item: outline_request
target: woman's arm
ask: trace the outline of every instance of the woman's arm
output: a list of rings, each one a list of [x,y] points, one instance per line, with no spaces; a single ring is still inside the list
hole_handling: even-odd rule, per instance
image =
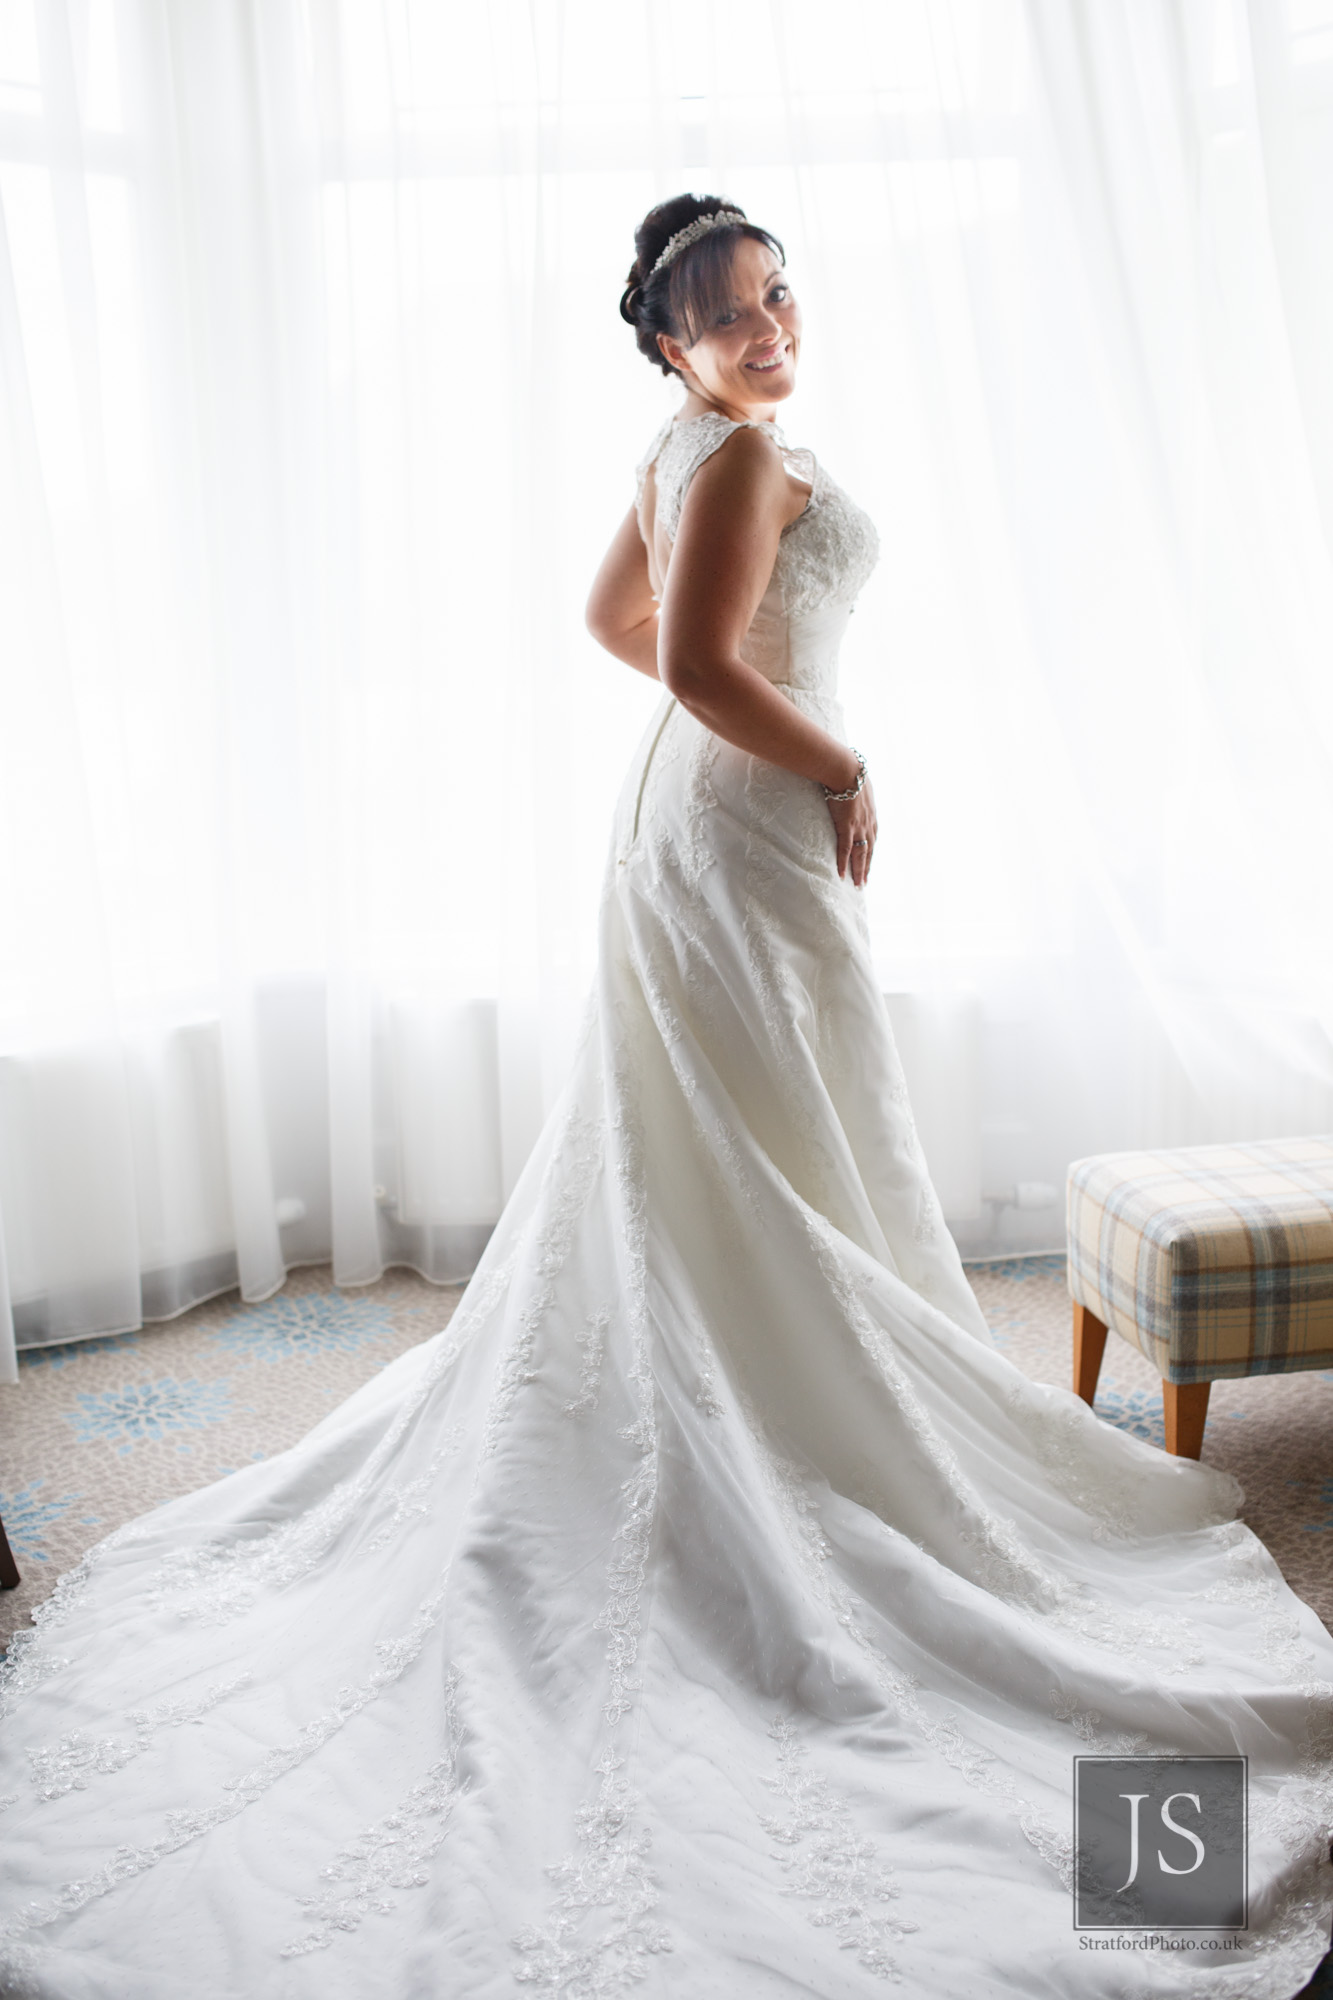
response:
[[[860,769],[852,750],[804,713],[740,657],[740,646],[770,580],[783,527],[793,516],[793,486],[772,440],[749,428],[738,430],[698,468],[687,490],[665,582],[657,644],[659,676],[672,694],[709,730],[743,750],[838,791],[850,788]],[[836,834],[838,873],[843,876],[850,860],[855,883],[863,884],[876,829],[873,796],[868,783],[854,801],[828,803]]]
[[[649,677],[659,679],[657,659],[659,609],[650,584],[646,550],[640,531],[636,509],[632,506],[620,525],[594,580],[585,613],[588,630],[607,651]]]
[[[660,619],[659,675],[672,694],[713,732],[745,751],[841,791],[855,782],[858,768],[852,751],[791,703],[740,656],[740,646],[769,583],[783,527],[792,516],[793,488],[774,443],[748,427],[737,431],[698,468],[687,490],[665,583]]]

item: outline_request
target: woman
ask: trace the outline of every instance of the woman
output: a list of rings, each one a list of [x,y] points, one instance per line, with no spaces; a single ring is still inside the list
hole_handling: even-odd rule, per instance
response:
[[[6,1991],[47,1996],[348,1996],[556,1995],[865,1996],[896,1978],[917,1995],[1296,1994],[1325,1948],[1333,1642],[1236,1515],[1236,1482],[1105,1427],[1070,1393],[1030,1383],[993,1348],[930,1190],[870,962],[861,893],[874,854],[874,799],[835,700],[837,643],[876,553],[872,527],[808,453],[790,450],[771,419],[794,385],[801,326],[776,240],[718,201],[681,197],[646,218],[624,307],[648,356],[680,376],[686,399],[655,441],[589,604],[593,631],[667,691],[620,795],[601,911],[600,966],[572,1075],[449,1329],[388,1367],[294,1449],[135,1521],[92,1552],[11,1664],[3,1815]],[[1250,1757],[1250,1924],[1234,1951],[1086,1953],[1070,1922],[1072,1757],[1093,1753]]]

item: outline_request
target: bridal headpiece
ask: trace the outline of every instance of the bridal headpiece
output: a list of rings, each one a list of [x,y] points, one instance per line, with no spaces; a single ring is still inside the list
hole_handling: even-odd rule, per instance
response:
[[[671,262],[679,254],[715,227],[746,223],[747,217],[737,210],[722,208],[710,214],[700,216],[670,238],[649,273],[650,279]]]

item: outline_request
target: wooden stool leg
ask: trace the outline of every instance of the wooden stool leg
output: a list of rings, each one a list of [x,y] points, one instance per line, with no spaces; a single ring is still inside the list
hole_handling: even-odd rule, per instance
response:
[[[1163,1390],[1166,1448],[1169,1454],[1200,1459],[1211,1383],[1207,1381],[1187,1384],[1177,1384],[1163,1379]]]
[[[1089,1406],[1093,1404],[1108,1331],[1107,1326],[1081,1304],[1075,1303],[1073,1307],[1073,1384],[1075,1391]]]
[[[3,1528],[4,1523],[0,1522],[0,1589],[17,1588],[21,1581],[21,1576]]]

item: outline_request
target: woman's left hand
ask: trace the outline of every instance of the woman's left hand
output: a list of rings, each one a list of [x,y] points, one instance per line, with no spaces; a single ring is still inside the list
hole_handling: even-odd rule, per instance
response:
[[[877,824],[872,787],[868,780],[854,799],[841,802],[830,799],[826,802],[835,827],[837,846],[837,868],[840,878],[845,878],[849,865],[853,883],[860,888],[865,885],[877,835]]]

